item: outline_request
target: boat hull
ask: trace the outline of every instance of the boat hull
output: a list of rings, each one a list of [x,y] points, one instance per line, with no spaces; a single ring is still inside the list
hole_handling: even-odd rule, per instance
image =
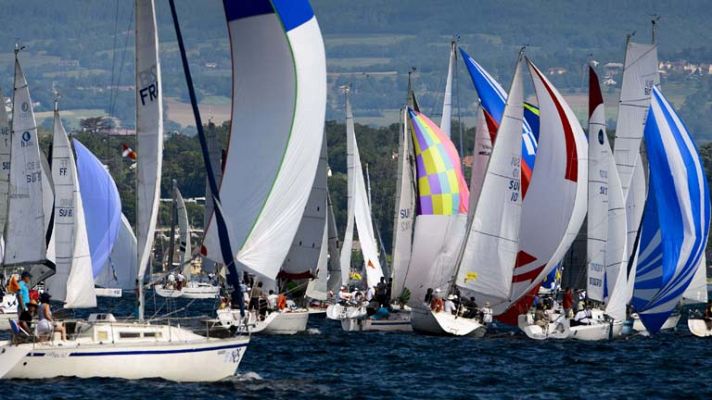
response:
[[[154,289],[159,296],[167,298],[176,298],[199,299],[216,299],[220,293],[220,289],[219,287],[206,284],[201,284],[193,285],[189,284],[188,286],[184,287],[180,290],[166,288],[162,285],[158,285],[154,286]]]
[[[326,310],[326,318],[333,320],[354,319],[363,318],[367,316],[366,307],[360,306],[346,305],[338,304],[330,304]]]
[[[681,314],[676,313],[669,316],[660,329],[660,331],[671,330],[675,330],[681,318]],[[642,322],[637,315],[634,315],[633,320],[633,329],[639,333],[645,335],[649,334]]]
[[[444,312],[435,313],[428,309],[414,308],[411,311],[411,325],[414,331],[429,335],[483,337],[486,332],[486,326],[480,323],[476,320],[460,317]]]
[[[113,298],[121,298],[123,294],[123,290],[119,288],[95,288],[95,292],[97,297]]]
[[[342,319],[341,321],[342,329],[347,332],[364,331],[395,332],[411,332],[413,329],[411,324],[410,313],[404,312],[393,313],[386,319],[381,319],[361,318],[357,319],[351,318]]]
[[[263,331],[265,334],[282,335],[291,335],[306,331],[306,329],[309,317],[309,312],[305,310],[301,311],[281,312],[271,313],[276,315],[276,317],[272,319]]]
[[[518,327],[530,338],[536,340],[557,339],[561,340],[566,339],[572,339],[586,341],[597,341],[613,339],[622,335],[624,325],[624,321],[615,321],[611,322],[601,319],[596,318],[598,313],[602,319],[603,314],[599,312],[594,313],[594,322],[589,325],[584,325],[570,326],[570,321],[555,314],[550,322],[545,326],[541,326],[534,323],[531,314],[524,314],[519,316],[518,323]]]
[[[693,335],[700,337],[712,337],[712,329],[708,329],[705,320],[701,319],[688,319],[687,324],[688,324],[688,328]]]

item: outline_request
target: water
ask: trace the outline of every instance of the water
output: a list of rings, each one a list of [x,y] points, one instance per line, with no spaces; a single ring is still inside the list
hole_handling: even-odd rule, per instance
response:
[[[501,330],[484,339],[448,338],[396,333],[345,333],[337,322],[312,316],[307,333],[288,337],[254,336],[235,378],[212,384],[179,384],[158,380],[130,381],[107,379],[57,379],[45,381],[0,381],[0,399],[34,399],[95,398],[109,395],[112,400],[131,399],[261,399],[284,398],[290,399],[343,398],[428,399],[615,398],[638,399],[667,398],[712,399],[712,340],[693,337],[686,329],[684,318],[678,331],[649,338],[638,336],[610,342],[589,343],[574,341],[533,341],[512,330]],[[111,308],[117,315],[127,315],[132,306],[132,301],[113,302],[102,301],[105,309]],[[213,305],[203,302],[190,304],[191,314],[207,312]],[[187,305],[182,301],[172,305],[172,309]],[[149,300],[147,315],[151,315],[153,303]]]

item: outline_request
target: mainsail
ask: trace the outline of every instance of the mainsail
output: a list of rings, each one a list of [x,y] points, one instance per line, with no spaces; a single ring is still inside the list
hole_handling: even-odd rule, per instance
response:
[[[607,301],[606,313],[617,320],[624,320],[626,316],[626,283],[627,269],[626,234],[627,230],[624,198],[613,156],[606,132],[606,124],[603,98],[598,78],[591,66],[589,72],[589,100],[588,153],[589,159],[587,241],[587,268],[586,293],[588,298],[602,302]]]
[[[8,200],[8,215],[4,233],[5,243],[4,266],[22,266],[33,274],[33,284],[54,274],[54,264],[47,260],[47,244],[43,197],[42,164],[35,118],[27,82],[18,61],[16,49],[12,125],[11,164],[16,166],[10,170],[10,190]]]
[[[137,279],[139,291],[139,320],[143,319],[142,283],[146,272],[152,261],[152,250],[159,207],[161,178],[163,143],[163,115],[161,77],[158,46],[158,34],[156,24],[154,0],[136,0],[136,55],[136,132],[138,157],[136,170],[137,184],[136,228],[138,241],[138,270]]]
[[[650,169],[650,188],[641,229],[640,250],[635,281],[635,290],[632,304],[649,332],[656,333],[680,301],[697,270],[708,240],[710,224],[710,204],[709,189],[701,158],[689,132],[670,104],[657,88],[653,86],[650,110],[646,120],[644,134]]]
[[[92,264],[93,275],[96,279],[100,275],[108,260],[121,227],[121,202],[117,186],[107,169],[99,159],[77,139],[73,139],[72,143],[76,154],[76,158],[79,186],[92,189],[81,191],[81,195],[83,206]],[[130,278],[135,283],[135,275]]]
[[[442,114],[440,125],[441,130],[447,137],[451,137],[452,107],[452,88],[454,71],[456,66],[457,58],[457,46],[456,41],[453,40],[450,45],[450,51],[447,77],[444,95]]]
[[[541,282],[562,259],[576,237],[582,225],[586,212],[586,199],[588,170],[586,137],[574,113],[560,94],[537,67],[529,60],[529,67],[533,80],[540,109],[540,131],[537,152],[537,164],[532,173],[530,184],[523,202],[520,241],[520,248],[513,278],[512,299],[519,299],[536,289]],[[528,309],[530,304],[518,303],[507,316],[507,322],[516,322],[516,315]],[[496,315],[504,312],[509,305],[494,309]]]
[[[509,94],[483,181],[476,208],[469,211],[474,214],[464,247],[455,283],[463,289],[475,293],[480,301],[489,301],[492,305],[510,301],[513,272],[519,248],[519,240],[522,205],[521,174],[520,169],[521,163],[523,115],[523,85],[521,76],[522,62],[521,56],[517,61],[513,79]]]
[[[187,280],[191,280],[192,270],[191,262],[192,258],[191,247],[191,234],[187,210],[185,202],[177,186],[173,186],[173,193],[176,203],[176,209],[178,218],[179,236],[180,266],[183,274]]]
[[[220,195],[231,246],[240,267],[267,280],[275,279],[291,246],[306,206],[317,169],[323,134],[326,99],[326,66],[323,39],[316,19],[308,0],[263,0],[248,2],[224,0],[230,36],[233,65],[233,95],[231,131]],[[204,242],[204,255],[216,261],[226,263],[221,254],[217,223],[209,223]]]
[[[428,288],[446,290],[452,282],[458,257],[465,234],[469,199],[469,193],[462,171],[461,162],[454,145],[431,120],[421,113],[408,108],[407,112],[412,126],[411,139],[417,166],[417,215],[414,228],[413,251],[409,267],[405,276],[405,286],[411,293],[409,304],[420,305]]]
[[[96,306],[96,297],[94,291],[94,279],[84,212],[76,165],[67,134],[63,126],[59,112],[55,105],[52,156],[52,176],[55,190],[54,207],[54,235],[56,274],[46,280],[47,289],[56,300],[65,302],[65,308],[90,308]]]
[[[351,264],[353,229],[355,223],[358,234],[364,266],[364,270],[368,287],[373,287],[377,285],[383,275],[379,259],[378,246],[371,217],[371,210],[355,134],[355,130],[349,96],[346,91],[346,116],[348,187],[347,191],[351,194],[348,199],[348,205],[347,218],[353,218],[353,220],[347,221],[347,225],[342,249],[341,262],[342,268]]]

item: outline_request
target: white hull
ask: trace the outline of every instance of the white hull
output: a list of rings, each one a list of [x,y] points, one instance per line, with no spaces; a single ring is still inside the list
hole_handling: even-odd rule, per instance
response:
[[[215,299],[219,296],[220,288],[212,285],[202,283],[194,284],[190,284],[180,290],[165,288],[161,285],[154,286],[154,289],[159,296],[167,298],[176,298],[199,299]]]
[[[0,365],[7,366],[6,362],[14,364],[2,377],[6,379],[48,379],[58,377],[72,377],[87,378],[100,377],[130,379],[158,378],[180,382],[211,382],[227,378],[235,374],[249,342],[248,337],[238,337],[227,339],[209,339],[180,328],[167,326],[123,323],[100,323],[93,326],[84,334],[75,340],[28,344],[17,346],[6,344],[1,349],[14,351],[0,352]],[[17,362],[16,351],[24,351],[25,355]]]
[[[660,331],[669,330],[675,330],[681,318],[681,314],[676,313],[671,315],[670,315],[660,329]],[[637,315],[633,314],[633,329],[638,332],[644,335],[648,335],[649,334],[642,322]]]
[[[309,315],[308,310],[300,310],[296,311],[272,312],[268,313],[263,320],[259,320],[255,312],[248,313],[248,320],[249,332],[253,334],[260,333],[270,334],[291,335],[306,331]],[[239,324],[240,318],[240,310],[223,309],[217,311],[218,319],[224,327],[237,326],[241,326],[238,330],[246,332],[244,325]]]
[[[473,319],[458,317],[449,313],[443,312],[435,313],[428,309],[416,308],[411,309],[411,324],[414,331],[421,333],[433,335],[456,336],[460,336],[483,337],[486,332],[486,326]]]
[[[348,332],[359,331],[399,332],[411,332],[413,329],[411,325],[410,313],[406,312],[390,313],[389,318],[376,320],[377,319],[365,318],[347,318],[341,320],[341,325],[343,330]]]
[[[602,311],[594,310],[594,322],[589,325],[584,325],[570,326],[570,320],[563,318],[558,314],[554,314],[550,317],[551,321],[545,326],[535,325],[531,314],[524,314],[519,316],[518,321],[518,327],[530,338],[535,340],[558,339],[573,339],[585,341],[596,341],[607,340],[621,336],[623,331],[624,321],[615,321],[611,322],[604,320]]]
[[[332,304],[327,307],[326,312],[327,318],[333,320],[354,319],[364,318],[366,315],[366,307],[359,307],[351,305],[344,306],[340,304]]]
[[[121,298],[123,294],[123,290],[119,288],[95,288],[95,292],[97,297],[116,298]]]
[[[693,335],[700,337],[708,337],[712,336],[712,330],[708,329],[705,320],[701,319],[688,319],[688,328]]]

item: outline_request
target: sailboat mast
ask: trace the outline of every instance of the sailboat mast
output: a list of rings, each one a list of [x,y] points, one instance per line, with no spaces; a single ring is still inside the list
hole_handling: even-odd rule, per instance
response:
[[[242,293],[235,261],[235,254],[232,250],[228,234],[229,235],[220,203],[219,192],[216,178],[211,163],[207,140],[205,134],[199,110],[181,31],[179,23],[174,0],[169,0],[172,17],[180,52],[182,64],[191,102],[192,109],[196,123],[203,159],[206,169],[209,184],[212,194],[212,198],[214,209],[214,214],[220,240],[221,255],[226,262],[226,267],[228,271],[227,278],[229,284],[233,287],[232,298],[232,304],[238,304],[240,310],[241,316],[245,316],[244,309],[244,299]]]

